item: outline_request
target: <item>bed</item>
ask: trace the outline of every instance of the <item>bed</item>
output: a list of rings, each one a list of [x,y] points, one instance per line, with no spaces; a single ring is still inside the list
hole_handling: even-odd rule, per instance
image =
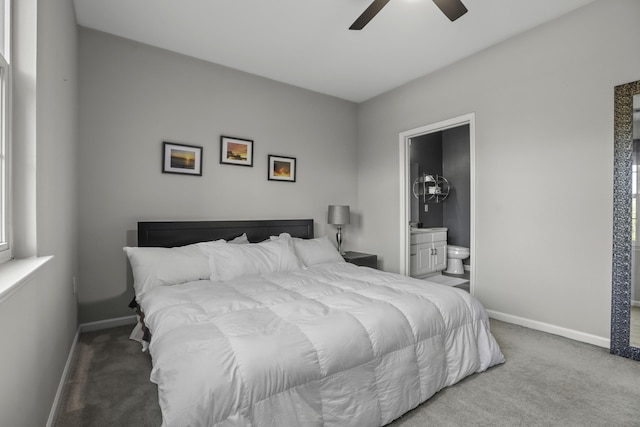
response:
[[[151,379],[157,385],[164,426],[371,426],[387,424],[446,387],[505,360],[490,331],[488,316],[479,301],[463,290],[345,263],[327,237],[314,238],[312,220],[266,220],[256,221],[142,222],[138,224],[138,247],[125,247],[133,272],[136,298],[151,336],[149,348],[153,363]]]

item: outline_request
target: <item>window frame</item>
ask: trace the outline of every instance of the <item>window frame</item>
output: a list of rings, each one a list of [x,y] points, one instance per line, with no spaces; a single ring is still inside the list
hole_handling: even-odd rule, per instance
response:
[[[0,50],[0,264],[13,259],[13,238],[11,217],[12,213],[11,169],[11,68],[9,59],[10,55],[11,37],[10,19],[11,15],[10,0],[0,0],[0,6],[3,10],[4,28],[2,52]]]

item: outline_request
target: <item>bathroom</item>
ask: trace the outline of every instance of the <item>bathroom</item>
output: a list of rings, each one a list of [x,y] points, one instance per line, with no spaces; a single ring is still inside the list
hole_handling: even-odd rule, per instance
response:
[[[469,281],[470,257],[465,249],[470,248],[471,187],[470,152],[470,126],[466,124],[459,126],[411,138],[410,149],[411,217],[412,242],[411,257],[411,275],[415,277],[428,277],[432,281],[436,274],[442,273],[448,276],[456,276]],[[416,238],[421,241],[419,229],[445,229],[446,235],[440,230],[435,234],[425,237],[431,241],[444,240],[451,254],[452,246],[462,248],[459,254],[464,258],[460,267],[460,261],[437,259],[434,253],[438,251],[438,244],[429,249],[428,256],[435,260],[428,262],[434,266],[423,271],[417,264],[422,263],[419,251],[415,249]],[[440,245],[440,255],[445,253],[444,247]],[[451,262],[458,263],[458,267],[452,267]]]

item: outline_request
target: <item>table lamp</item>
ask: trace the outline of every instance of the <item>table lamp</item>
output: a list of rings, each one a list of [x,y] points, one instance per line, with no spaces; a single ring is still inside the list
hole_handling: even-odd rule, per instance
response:
[[[337,231],[336,238],[338,246],[338,252],[342,255],[343,253],[341,249],[342,237],[342,226],[350,223],[350,209],[348,205],[330,205],[328,208],[328,224],[335,225],[337,226]]]

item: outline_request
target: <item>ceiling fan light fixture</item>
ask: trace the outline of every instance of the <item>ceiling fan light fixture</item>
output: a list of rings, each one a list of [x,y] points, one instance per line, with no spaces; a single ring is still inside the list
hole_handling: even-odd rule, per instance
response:
[[[390,0],[374,0],[368,7],[356,20],[349,28],[349,30],[362,30],[380,11]],[[468,11],[461,0],[432,0],[442,12],[453,22],[463,15]]]
[[[432,0],[436,5],[452,22],[456,20],[469,11],[460,0]]]
[[[378,13],[390,0],[374,0],[369,6],[356,20],[349,28],[351,30],[360,30],[370,22]]]

